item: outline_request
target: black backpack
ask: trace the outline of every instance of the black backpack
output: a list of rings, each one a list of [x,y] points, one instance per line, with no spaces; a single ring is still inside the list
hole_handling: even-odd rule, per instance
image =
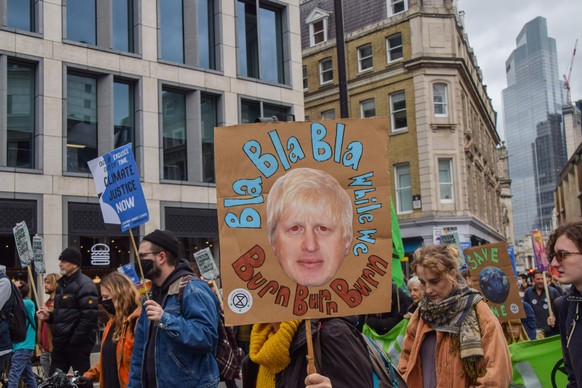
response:
[[[13,282],[9,280],[11,285],[11,296],[5,304],[0,316],[2,319],[8,321],[9,327],[10,340],[14,344],[25,341],[26,337],[29,320],[20,291]]]

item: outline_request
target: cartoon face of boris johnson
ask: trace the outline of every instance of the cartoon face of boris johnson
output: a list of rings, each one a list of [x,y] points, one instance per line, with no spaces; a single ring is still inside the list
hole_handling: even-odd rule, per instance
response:
[[[291,280],[301,285],[317,287],[329,283],[340,267],[349,251],[353,235],[352,228],[353,213],[351,200],[347,193],[333,176],[323,171],[309,168],[296,168],[278,178],[269,192],[267,200],[267,237],[280,266]]]

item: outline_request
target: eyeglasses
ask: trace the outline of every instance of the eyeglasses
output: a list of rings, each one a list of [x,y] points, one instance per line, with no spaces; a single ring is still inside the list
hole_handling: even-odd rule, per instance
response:
[[[142,259],[151,254],[159,255],[158,254],[162,252],[158,251],[150,251],[152,252],[147,252],[139,253],[139,255],[138,255],[140,259]]]
[[[555,252],[554,256],[559,264],[560,263],[566,258],[566,257],[571,255],[582,254],[582,253],[578,252],[570,252],[562,250],[560,250]]]

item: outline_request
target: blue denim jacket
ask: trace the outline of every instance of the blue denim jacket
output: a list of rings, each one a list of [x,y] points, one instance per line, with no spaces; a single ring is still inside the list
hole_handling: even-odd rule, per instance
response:
[[[217,331],[219,306],[217,297],[213,294],[209,286],[199,279],[192,279],[185,287],[183,294],[182,306],[179,305],[178,296],[180,278],[170,286],[162,304],[164,311],[160,321],[155,339],[155,355],[157,387],[168,387],[179,388],[194,387],[201,388],[216,387],[219,382],[219,371],[214,356],[217,347],[218,337]],[[142,369],[151,321],[147,317],[143,307],[136,328],[134,347],[131,360],[129,383],[130,388],[142,387]]]

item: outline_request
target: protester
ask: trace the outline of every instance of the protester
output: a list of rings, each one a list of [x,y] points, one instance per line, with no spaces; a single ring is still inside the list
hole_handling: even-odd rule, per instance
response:
[[[528,277],[527,275],[522,273],[518,275],[518,280],[517,278],[519,288],[519,292],[520,296],[522,299],[525,293],[525,292],[529,287]]]
[[[582,387],[582,326],[579,322],[582,300],[582,222],[574,222],[561,225],[550,235],[547,245],[548,255],[551,259],[551,265],[553,269],[557,270],[559,283],[572,284],[567,294],[554,302],[553,307],[556,314],[561,339],[564,365],[568,376],[568,388]]]
[[[137,325],[130,369],[129,387],[170,387],[175,388],[198,387],[214,387],[218,385],[219,379],[218,367],[213,355],[216,351],[218,338],[219,302],[208,285],[197,277],[187,261],[178,259],[178,241],[173,232],[156,230],[143,238],[139,246],[139,256],[145,277],[153,281],[151,299],[144,302]],[[180,284],[185,276],[191,276],[191,280]]]
[[[12,305],[10,304],[10,300],[12,292],[11,280],[6,275],[6,268],[4,265],[0,265],[0,310],[2,313],[0,320],[0,380],[3,379],[9,361],[11,357],[12,348],[12,344],[10,340],[9,327],[8,321],[4,317],[12,311]]]
[[[341,318],[333,318],[324,320],[311,320],[311,328],[314,344],[316,373],[307,375],[307,348],[305,328],[305,321],[289,321],[277,323],[260,323],[253,325],[248,356],[243,363],[243,388],[304,388],[346,387],[373,388],[372,368],[363,338],[354,326]]]
[[[382,335],[388,332],[402,320],[407,312],[412,302],[411,298],[400,288],[398,288],[395,282],[392,282],[392,287],[391,310],[387,313],[383,313],[369,314],[365,316],[364,320],[377,334]]]
[[[549,280],[550,281],[551,281],[548,286],[554,288],[559,294],[561,296],[565,295],[566,293],[565,289],[562,287],[557,278],[555,275],[548,274]]]
[[[531,305],[534,311],[536,318],[536,322],[537,338],[542,338],[558,334],[557,329],[550,326],[547,322],[549,314],[550,303],[560,296],[556,290],[548,286],[549,295],[551,300],[547,302],[542,272],[536,271],[534,274],[534,286],[527,289],[524,295],[523,300]]]
[[[409,290],[412,303],[409,307],[406,314],[403,317],[407,319],[410,319],[412,315],[416,310],[420,301],[423,296],[423,291],[422,286],[417,276],[412,276],[407,283],[408,288]]]
[[[479,386],[508,387],[511,381],[512,369],[508,348],[498,320],[484,301],[479,292],[468,287],[459,273],[460,258],[458,249],[452,245],[434,245],[420,248],[415,251],[412,267],[424,288],[425,293],[408,325],[402,348],[401,356],[398,368],[410,387],[460,387]]]
[[[14,344],[8,381],[8,388],[18,388],[21,377],[24,382],[26,388],[37,388],[36,380],[32,370],[31,358],[34,352],[36,335],[35,312],[35,305],[29,298],[30,288],[26,282],[21,282],[18,288],[21,294],[26,309],[27,325],[26,339],[22,342]]]
[[[141,310],[141,299],[136,287],[126,276],[119,272],[115,271],[105,276],[100,283],[102,303],[110,317],[104,331],[99,361],[83,375],[83,382],[99,382],[101,387],[114,388],[125,388],[128,384],[131,358],[134,342],[135,326]]]
[[[90,368],[90,354],[96,338],[98,295],[97,288],[90,278],[81,272],[82,255],[77,248],[70,247],[63,250],[59,258],[59,265],[62,276],[58,281],[58,286],[54,302],[54,309],[51,313],[46,306],[40,309],[37,313],[38,318],[51,324],[53,341],[53,347],[50,374],[51,376],[57,368],[67,373],[71,367],[82,374]]]
[[[527,341],[530,339],[527,332],[522,324],[521,320],[517,319],[512,319],[502,323],[502,328],[508,345],[515,343]]]
[[[44,372],[44,376],[48,377],[50,372],[51,358],[51,354],[53,346],[52,341],[52,334],[50,325],[45,321],[40,321],[40,330],[39,332],[40,336],[39,340],[41,349],[40,362]],[[49,273],[44,280],[44,286],[45,294],[49,294],[49,299],[45,302],[45,306],[48,310],[50,312],[54,311],[54,300],[58,284],[57,283],[60,278],[60,275],[55,273]]]

